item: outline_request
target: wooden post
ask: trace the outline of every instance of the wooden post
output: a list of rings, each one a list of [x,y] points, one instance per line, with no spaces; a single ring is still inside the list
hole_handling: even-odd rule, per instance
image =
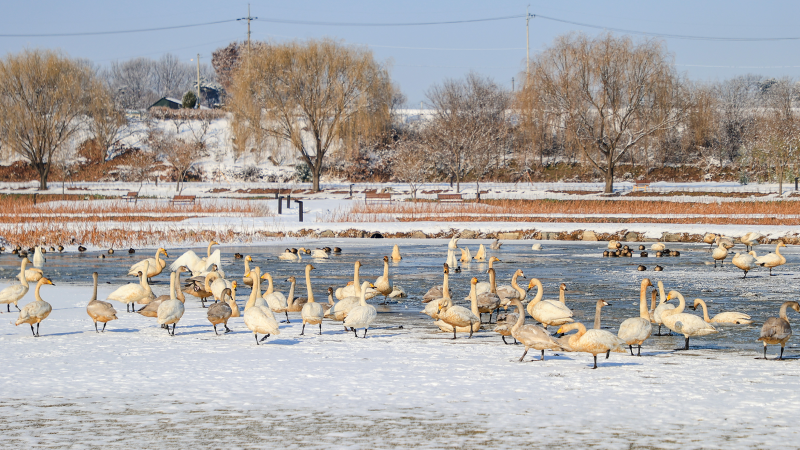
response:
[[[282,204],[283,198],[284,197],[280,196],[278,198],[278,213],[279,215],[282,214]]]
[[[303,222],[303,201],[295,200],[296,203],[298,203],[299,209],[299,222]]]

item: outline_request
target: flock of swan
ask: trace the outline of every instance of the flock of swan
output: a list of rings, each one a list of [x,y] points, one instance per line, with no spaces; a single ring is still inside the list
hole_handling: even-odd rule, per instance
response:
[[[662,281],[642,280],[639,293],[639,315],[621,321],[616,334],[601,328],[601,310],[610,303],[605,300],[596,300],[594,324],[590,329],[576,320],[566,301],[567,284],[560,284],[558,300],[544,299],[543,283],[532,277],[524,288],[517,282],[525,276],[522,269],[515,270],[509,284],[498,286],[494,263],[502,261],[496,256],[489,256],[482,244],[474,256],[453,237],[448,244],[442,284],[431,288],[423,295],[424,313],[433,319],[433,326],[451,334],[466,333],[471,337],[495,317],[493,332],[501,336],[503,343],[509,344],[508,337],[525,347],[520,362],[531,349],[542,352],[539,361],[545,360],[545,350],[593,354],[595,369],[598,355],[630,351],[631,355],[641,356],[642,345],[653,336],[661,336],[662,326],[685,338],[684,349],[689,349],[690,338],[717,333],[716,324],[742,325],[754,323],[749,315],[738,312],[721,312],[710,319],[707,304],[701,299],[695,299],[690,308],[702,308],[703,316],[687,313],[685,296],[675,290],[665,291]],[[317,326],[321,335],[323,321],[341,322],[345,332],[366,338],[369,328],[377,318],[377,309],[366,300],[383,295],[384,304],[390,297],[405,296],[405,291],[393,283],[389,262],[403,260],[396,244],[390,256],[383,256],[383,274],[373,282],[360,280],[361,261],[355,261],[352,282],[338,288],[328,287],[327,303],[316,301],[312,284],[313,264],[305,264],[305,296],[295,296],[296,277],[289,277],[290,288],[286,295],[275,289],[272,276],[258,267],[251,267],[252,257],[238,254],[234,257],[243,259],[245,269],[241,279],[230,279],[223,270],[220,250],[210,251],[217,242],[210,241],[205,257],[189,250],[169,265],[170,286],[168,295],[155,296],[148,281],[167,269],[168,252],[163,248],[157,249],[154,256],[134,263],[126,274],[139,277],[139,281],[118,287],[103,301],[97,299],[98,273],[93,273],[93,294],[85,310],[99,333],[105,331],[107,323],[118,319],[116,310],[110,301],[125,303],[126,311],[152,318],[172,336],[185,311],[186,295],[195,296],[207,310],[208,320],[216,334],[220,325],[227,334],[229,319],[242,317],[244,324],[253,334],[257,345],[280,332],[279,322],[291,323],[289,313],[299,313],[302,324],[300,335],[304,335],[306,325]],[[30,324],[32,335],[39,338],[39,325],[51,314],[53,307],[40,296],[41,286],[54,284],[41,270],[45,261],[41,247],[35,247],[32,269],[27,255],[21,255],[19,282],[0,291],[0,304],[13,305],[20,311],[15,325]],[[460,270],[459,262],[488,261],[488,281],[480,282],[476,276],[470,279],[469,307],[456,305],[451,295],[450,272]],[[759,339],[763,343],[765,359],[768,345],[780,345],[780,360],[792,332],[786,309],[800,310],[799,302],[789,301],[782,304],[778,316],[768,318],[763,325]],[[751,252],[734,256],[733,263],[746,272],[757,265],[772,268],[787,262],[778,250],[785,244],[779,243],[774,253],[758,258]],[[304,254],[313,260],[328,258],[342,249],[287,249],[277,257],[283,261],[301,261]],[[735,245],[731,239],[716,235],[709,240],[717,245],[711,257],[718,261],[717,250],[727,251]],[[243,285],[251,287],[250,294],[242,309],[236,301],[236,291]],[[31,282],[36,282],[33,301],[20,308],[17,303],[28,293]],[[741,241],[750,248],[757,243],[758,237],[747,235]],[[668,252],[663,243],[655,243],[650,250]],[[608,244],[609,249],[620,250],[620,243],[613,241]],[[756,260],[740,265],[745,254]],[[495,241],[489,248],[499,250],[501,242]],[[527,295],[534,288],[536,292],[528,302]],[[534,244],[531,250],[541,250],[541,244]],[[538,324],[525,323],[528,316]],[[648,287],[651,291],[648,306]]]

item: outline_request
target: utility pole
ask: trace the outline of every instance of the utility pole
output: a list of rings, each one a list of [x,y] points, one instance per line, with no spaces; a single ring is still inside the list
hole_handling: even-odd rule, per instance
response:
[[[198,52],[197,57],[197,107],[199,110],[201,98],[200,96],[201,94],[200,83],[200,66],[199,64],[200,60],[200,56]]]
[[[248,2],[248,13],[247,17],[236,19],[239,20],[246,20],[247,22],[247,49],[249,54],[249,50],[250,52],[251,35],[250,22],[253,20],[258,19],[258,17],[252,17],[250,13],[250,5]]]
[[[529,7],[530,6],[526,7],[526,74],[529,78],[529,23],[531,15],[529,13]]]
[[[513,76],[511,80],[512,82],[512,93],[515,89],[515,80]]]

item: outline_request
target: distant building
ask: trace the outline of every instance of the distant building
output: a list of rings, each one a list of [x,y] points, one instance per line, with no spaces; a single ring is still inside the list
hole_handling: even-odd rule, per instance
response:
[[[167,97],[163,97],[147,108],[149,109],[155,107],[166,107],[172,109],[182,109],[182,101],[174,98]]]

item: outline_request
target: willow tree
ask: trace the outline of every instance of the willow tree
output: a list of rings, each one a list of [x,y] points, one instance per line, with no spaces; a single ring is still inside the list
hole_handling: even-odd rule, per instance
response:
[[[605,176],[605,192],[612,192],[615,167],[630,149],[638,145],[647,137],[678,124],[685,110],[681,85],[670,55],[659,41],[653,40],[634,41],[629,38],[605,34],[593,38],[577,33],[558,37],[553,45],[531,60],[530,73],[523,89],[521,99],[530,98],[537,100],[538,104],[531,104],[529,108],[546,108],[555,126],[564,128],[582,150],[588,159]],[[537,95],[530,95],[530,90],[536,91]]]
[[[319,183],[326,155],[353,143],[359,143],[362,137],[378,133],[389,124],[392,95],[394,91],[386,67],[376,61],[369,50],[345,45],[328,39],[303,42],[261,43],[254,45],[237,67],[233,75],[230,108],[234,118],[235,146],[240,154],[254,148],[265,134],[280,143],[288,143],[309,167],[313,178],[313,191],[319,191]]]
[[[9,55],[0,61],[0,136],[4,147],[26,159],[40,176],[39,190],[46,190],[48,177],[57,154],[65,148],[97,109],[98,103],[112,103],[109,94],[90,68],[80,61],[71,59],[58,52],[47,50],[26,50]]]

